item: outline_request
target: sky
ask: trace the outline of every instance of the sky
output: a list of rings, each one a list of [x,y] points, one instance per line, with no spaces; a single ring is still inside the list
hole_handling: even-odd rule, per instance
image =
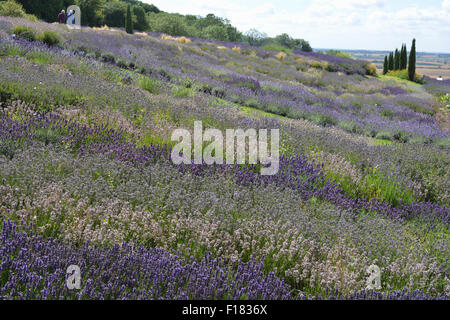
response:
[[[416,38],[416,51],[450,53],[450,0],[284,0],[278,1],[248,0],[141,0],[155,5],[162,11],[185,14],[191,14],[204,16],[209,13],[229,19],[242,33],[254,28],[271,36],[286,33],[295,38],[302,38],[310,42],[313,48],[357,49],[374,50],[393,50],[406,42],[410,48],[412,38]]]

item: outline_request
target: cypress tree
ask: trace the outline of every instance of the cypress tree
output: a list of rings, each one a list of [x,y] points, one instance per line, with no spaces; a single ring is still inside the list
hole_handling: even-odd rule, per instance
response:
[[[400,68],[401,70],[405,69],[405,46],[403,43],[402,46],[400,54]]]
[[[395,51],[394,66],[394,70],[399,70],[400,68],[400,54],[397,48]]]
[[[388,70],[394,70],[394,59],[392,51],[389,55],[388,64]]]
[[[384,59],[383,73],[384,75],[387,74],[388,70],[388,59],[386,55]]]
[[[410,81],[414,81],[415,79],[416,61],[416,41],[417,40],[413,39],[411,49],[409,58],[408,71],[409,79]]]
[[[127,33],[132,34],[133,34],[133,24],[131,10],[131,6],[132,5],[128,4],[127,8],[125,24],[125,29]]]

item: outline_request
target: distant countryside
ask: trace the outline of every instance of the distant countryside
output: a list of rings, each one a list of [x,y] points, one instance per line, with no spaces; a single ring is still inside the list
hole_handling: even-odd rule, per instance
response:
[[[450,53],[439,53],[417,52],[417,58],[416,69],[417,73],[434,78],[441,77],[444,79],[450,79]],[[377,68],[377,73],[381,74],[383,69],[383,60],[385,55],[390,53],[387,51],[378,51],[356,50],[339,50],[351,54],[354,58],[368,61],[375,64]]]

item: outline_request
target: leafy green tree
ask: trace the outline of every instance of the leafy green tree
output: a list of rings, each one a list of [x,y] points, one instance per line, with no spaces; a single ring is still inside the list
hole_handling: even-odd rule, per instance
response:
[[[81,13],[81,21],[82,25],[87,25],[91,27],[96,26],[100,26],[104,24],[104,19],[103,10],[105,6],[105,0],[77,0],[76,4],[80,7]]]
[[[294,44],[293,46],[294,39],[289,36],[288,34],[284,33],[280,35],[279,35],[274,38],[274,41],[278,44],[287,48],[293,48]]]
[[[22,5],[22,4],[16,2],[12,0],[7,0],[9,1],[4,1],[0,2],[0,16],[22,17],[25,17],[26,13]]]
[[[104,23],[107,25],[111,27],[124,27],[124,17],[126,14],[127,7],[125,3],[120,1],[114,0],[110,0],[112,1],[108,1],[105,5],[104,12]]]
[[[181,15],[162,13],[154,14],[156,13],[151,13],[149,17],[150,26],[152,31],[164,33],[175,36],[193,36],[188,33],[188,28]]]
[[[36,1],[38,0],[16,0],[16,2],[20,3],[28,14],[33,14],[38,18],[48,22],[54,22],[58,20],[57,16],[63,9],[65,10],[69,5],[74,4],[74,0],[42,0]]]
[[[300,45],[299,43],[298,48],[305,52],[311,52],[313,51],[311,46],[310,45],[308,41],[301,39],[300,40]]]
[[[134,28],[141,31],[145,31],[149,29],[149,24],[147,18],[146,12],[145,11],[142,7],[138,6],[134,6],[133,8],[133,12],[135,19]]]
[[[125,21],[125,29],[127,33],[132,34],[133,34],[133,17],[131,11],[131,6],[132,5],[128,4],[127,9]]]
[[[226,30],[228,41],[235,42],[239,42],[241,41],[243,36],[242,33],[237,30],[237,28],[232,26],[233,25],[228,24],[227,26],[226,24]]]
[[[245,33],[245,41],[251,45],[256,46],[262,45],[267,37],[267,34],[261,32],[255,29],[251,29]]]
[[[413,39],[410,53],[409,57],[408,72],[409,79],[410,81],[414,81],[415,80],[416,62],[416,39]]]
[[[388,59],[386,55],[384,59],[383,73],[384,75],[387,74],[388,70]]]
[[[202,37],[214,40],[216,40],[224,41],[228,40],[228,35],[226,29],[226,27],[218,25],[211,25],[207,27],[202,31]]]

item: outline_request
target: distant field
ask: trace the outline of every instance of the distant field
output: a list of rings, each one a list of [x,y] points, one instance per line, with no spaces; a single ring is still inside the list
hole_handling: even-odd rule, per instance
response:
[[[450,54],[440,53],[428,53],[419,52],[417,55],[417,73],[425,75],[435,78],[441,76],[445,79],[450,79]],[[352,54],[355,58],[367,60],[376,64],[378,71],[382,73],[384,58],[384,56],[388,54],[388,52],[380,51],[366,51],[344,50],[340,50]]]

